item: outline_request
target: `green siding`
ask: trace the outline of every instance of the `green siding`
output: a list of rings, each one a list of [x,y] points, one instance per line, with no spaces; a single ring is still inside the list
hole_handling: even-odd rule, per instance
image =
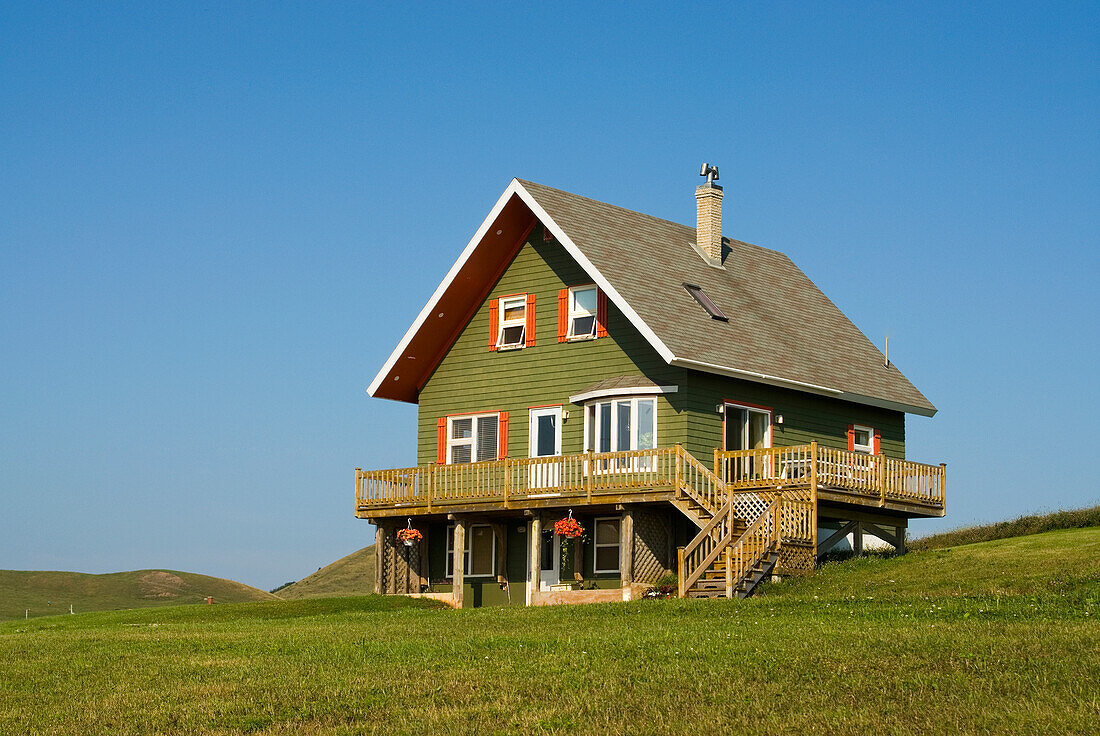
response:
[[[536,228],[420,392],[418,428],[418,464],[436,462],[437,418],[456,413],[509,411],[509,456],[527,457],[529,407],[560,404],[571,414],[562,429],[562,452],[568,454],[583,451],[583,414],[580,406],[570,404],[568,397],[603,379],[624,375],[643,375],[661,385],[683,385],[687,372],[668,366],[613,304],[608,304],[608,337],[583,342],[557,343],[558,290],[592,282],[558,242],[543,240],[541,226]],[[519,350],[491,352],[489,348],[489,300],[516,293],[535,293],[536,344]],[[673,393],[658,398],[657,439],[662,447],[680,441],[685,431],[680,395]]]
[[[722,447],[722,416],[716,412],[716,406],[726,400],[770,407],[773,411],[772,443],[775,447],[807,444],[814,440],[826,446],[847,449],[847,430],[849,424],[860,424],[874,427],[880,432],[882,453],[890,457],[905,458],[905,436],[904,413],[758,383],[691,371],[682,391],[686,417],[685,448],[709,466],[713,463],[713,449]],[[784,416],[783,426],[773,424],[776,413]]]

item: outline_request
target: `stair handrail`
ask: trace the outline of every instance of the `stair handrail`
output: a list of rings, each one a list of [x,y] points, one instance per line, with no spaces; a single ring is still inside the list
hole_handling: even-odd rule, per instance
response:
[[[777,514],[782,495],[776,494],[766,510],[751,523],[737,540],[733,541],[730,557],[731,563],[736,559],[736,566],[732,576],[734,589],[740,587],[758,563],[769,553],[778,551],[780,543],[778,518]],[[747,541],[758,541],[757,550],[751,558],[746,560],[744,552]]]
[[[732,538],[731,507],[727,502],[687,545],[679,550],[678,561],[678,580],[681,598],[686,592],[695,583],[717,558],[720,553],[728,546]]]
[[[727,501],[727,491],[725,482],[680,445],[676,444],[676,450],[677,456],[681,463],[677,471],[676,481],[680,490],[686,493],[711,515],[716,515]],[[692,480],[705,482],[710,488],[698,488],[691,482]]]

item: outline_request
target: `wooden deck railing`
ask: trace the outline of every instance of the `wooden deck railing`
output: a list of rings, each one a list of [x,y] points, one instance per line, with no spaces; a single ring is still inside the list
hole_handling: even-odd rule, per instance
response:
[[[556,497],[585,499],[648,490],[674,491],[689,495],[712,516],[729,502],[737,519],[754,519],[771,498],[755,491],[784,491],[784,508],[799,504],[815,506],[813,494],[792,492],[816,487],[850,495],[858,503],[879,505],[897,501],[944,509],[946,481],[945,467],[826,448],[815,444],[741,451],[715,451],[713,472],[680,446],[624,452],[590,453],[534,458],[511,458],[482,462],[372,471],[356,470],[356,508],[433,507],[478,502],[509,502]],[[805,517],[792,511],[784,515],[783,536],[790,539],[814,536],[792,520]]]
[[[591,453],[535,458],[512,458],[474,463],[423,466],[396,470],[356,471],[356,507],[371,506],[387,507],[452,505],[475,501],[507,503],[511,501],[562,496],[590,499],[594,496],[617,494],[633,490],[675,487],[689,455],[678,446],[625,452]]]
[[[946,467],[828,448],[818,444],[736,451],[715,451],[715,472],[731,488],[786,488],[812,485],[812,476],[816,473],[816,484],[819,489],[837,490],[858,497],[863,501],[878,501],[881,506],[890,501],[926,505],[942,509],[945,503]]]

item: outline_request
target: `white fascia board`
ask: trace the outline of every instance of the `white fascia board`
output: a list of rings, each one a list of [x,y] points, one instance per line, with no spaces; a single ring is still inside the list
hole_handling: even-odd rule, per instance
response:
[[[726,366],[683,358],[672,358],[671,365],[695,369],[705,372],[740,378],[756,382],[836,397],[844,393],[840,390],[776,376],[738,369]]]
[[[828,396],[852,402],[931,417],[937,410],[867,396],[800,381],[698,361],[682,358],[675,358],[670,365],[695,369],[709,373],[734,377],[765,384]]]
[[[401,340],[370,384],[367,390],[368,395],[373,396],[423,324],[433,312],[436,305],[467,261],[513,194],[523,189],[517,180],[513,179],[468,243]]]
[[[622,396],[629,396],[652,395],[674,393],[678,391],[678,386],[674,385],[656,386],[625,387],[601,389],[579,393],[569,397],[570,403],[579,404],[593,399]]]
[[[624,314],[668,364],[672,362],[675,356],[672,352],[589,260],[577,246],[521,184],[513,180],[517,193],[543,224],[557,239],[588,275]]]
[[[838,398],[852,402],[929,417],[933,416],[937,413],[938,409],[911,405],[863,395],[846,392],[842,392]]]

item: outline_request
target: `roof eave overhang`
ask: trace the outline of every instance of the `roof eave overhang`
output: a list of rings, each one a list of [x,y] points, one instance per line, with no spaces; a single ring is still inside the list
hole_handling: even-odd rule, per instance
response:
[[[408,348],[413,339],[431,315],[447,290],[484,238],[508,202],[521,186],[517,180],[513,179],[466,245],[462,252],[442,280],[368,387],[367,394],[375,398],[384,381],[390,376],[399,360]],[[380,397],[403,401],[407,400],[386,396]]]
[[[853,393],[838,389],[767,374],[678,357],[674,357],[670,362],[671,365],[697,370],[718,375],[740,378],[754,382],[807,392],[852,402],[898,411],[926,416],[934,416],[937,410],[933,407],[921,406]]]

